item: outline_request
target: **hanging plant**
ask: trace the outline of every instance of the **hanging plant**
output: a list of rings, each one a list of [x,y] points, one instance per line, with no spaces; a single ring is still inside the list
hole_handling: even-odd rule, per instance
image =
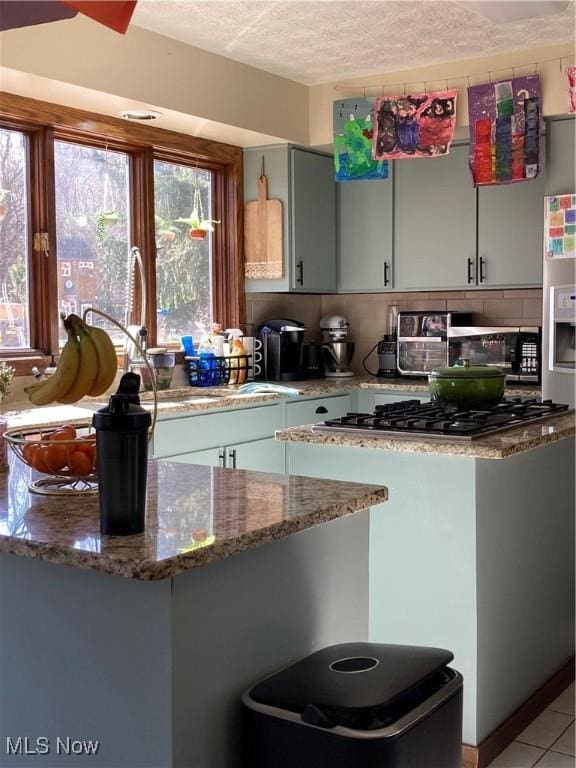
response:
[[[3,220],[6,214],[7,210],[8,195],[11,195],[10,191],[5,189],[0,189],[0,222]]]
[[[117,224],[122,220],[122,216],[116,207],[114,194],[108,170],[108,150],[106,146],[104,181],[103,207],[96,217],[96,235],[101,242],[105,238],[107,229]]]
[[[189,228],[188,235],[190,239],[204,239],[208,232],[213,232],[215,224],[221,223],[216,220],[205,219],[200,191],[198,183],[198,170],[196,167],[196,172],[194,185],[193,208],[189,218],[177,218],[176,222],[186,224]]]

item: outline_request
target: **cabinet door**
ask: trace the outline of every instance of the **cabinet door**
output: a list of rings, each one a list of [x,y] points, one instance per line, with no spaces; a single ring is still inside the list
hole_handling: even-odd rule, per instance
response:
[[[491,187],[479,187],[478,192],[478,285],[482,287],[542,285],[543,206],[544,202],[544,173],[542,172],[535,180]]]
[[[474,265],[476,258],[476,195],[468,165],[468,145],[452,146],[449,156],[434,158],[402,160],[395,162],[395,207],[394,240],[395,244],[394,277],[395,289],[468,288],[468,258]]]
[[[382,291],[393,287],[392,261],[393,257],[393,163],[389,163],[389,178],[385,180],[369,180],[337,184],[338,200],[339,255],[339,290],[344,292],[349,291]]]
[[[209,466],[224,466],[224,455],[225,449],[223,448],[217,448],[192,452],[171,457],[167,460],[172,462],[194,464]]]
[[[258,147],[244,150],[244,199],[246,203],[258,200],[258,182],[264,162],[264,169],[267,179],[268,198],[282,201],[282,222],[284,275],[280,278],[273,280],[246,280],[246,291],[251,292],[285,292],[289,290],[290,283],[289,278],[289,210],[290,206],[289,193],[289,166],[288,147],[284,145],[275,147]]]
[[[336,194],[333,163],[332,157],[292,148],[291,153],[291,211],[292,215],[291,228],[292,266],[294,270],[292,286],[296,291],[310,292],[321,291],[332,291],[336,289]]]
[[[255,441],[228,446],[226,450],[226,467],[232,468],[283,474],[285,470],[285,443],[270,438],[262,440]]]
[[[299,402],[288,402],[286,408],[286,426],[290,427],[321,422],[326,420],[340,417],[351,411],[351,395],[344,395],[335,397],[306,400]]]
[[[573,117],[563,119],[547,121],[546,139],[545,195],[573,194],[575,190],[575,165],[576,121]]]
[[[418,400],[422,403],[430,402],[430,396],[428,392],[424,391],[404,392],[400,393],[377,393],[375,396],[375,405],[386,405],[401,401]]]

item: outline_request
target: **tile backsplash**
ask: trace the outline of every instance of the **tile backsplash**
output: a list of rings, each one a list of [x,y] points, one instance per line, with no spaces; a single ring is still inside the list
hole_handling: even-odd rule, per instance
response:
[[[493,290],[367,294],[343,294],[339,295],[248,293],[246,297],[246,321],[249,326],[255,326],[264,320],[276,317],[285,317],[303,322],[308,328],[306,340],[320,339],[319,322],[322,315],[337,314],[345,316],[350,323],[350,335],[357,344],[352,367],[356,372],[362,372],[362,359],[384,334],[388,305],[397,305],[400,310],[446,310],[471,312],[476,325],[542,325],[542,289],[516,289],[511,290]],[[368,367],[375,370],[378,364],[374,355],[368,359]]]

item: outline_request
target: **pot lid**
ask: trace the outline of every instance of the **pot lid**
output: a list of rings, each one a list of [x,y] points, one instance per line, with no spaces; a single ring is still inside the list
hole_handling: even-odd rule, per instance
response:
[[[471,366],[469,359],[460,359],[456,365],[448,367],[435,369],[431,371],[430,378],[437,379],[447,378],[454,379],[498,378],[505,375],[501,369],[496,367],[484,365],[477,365]]]

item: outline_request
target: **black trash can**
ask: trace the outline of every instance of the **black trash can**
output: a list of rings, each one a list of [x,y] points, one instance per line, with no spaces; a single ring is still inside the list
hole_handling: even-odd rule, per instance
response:
[[[362,643],[346,643],[325,648],[276,673],[257,684],[243,695],[244,767],[249,768],[460,768],[462,749],[462,675],[446,666],[454,658],[451,652],[438,648]]]

